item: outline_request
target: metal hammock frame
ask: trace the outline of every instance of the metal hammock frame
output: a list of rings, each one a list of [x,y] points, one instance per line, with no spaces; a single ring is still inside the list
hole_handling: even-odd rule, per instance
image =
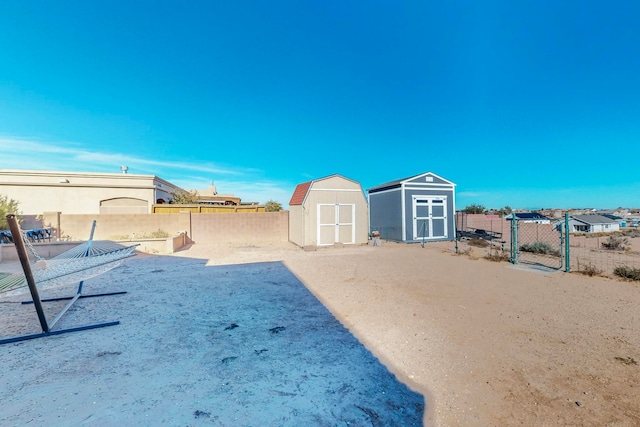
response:
[[[70,328],[53,330],[54,326],[78,299],[125,294],[125,291],[86,295],[82,294],[84,280],[103,273],[116,266],[125,259],[134,255],[133,250],[139,245],[133,245],[128,247],[111,245],[106,247],[92,240],[96,224],[94,219],[89,240],[49,260],[43,260],[22,233],[15,215],[7,215],[7,221],[13,236],[19,236],[23,238],[14,238],[14,243],[24,274],[17,273],[3,279],[0,288],[0,292],[28,286],[32,297],[32,301],[24,301],[23,304],[34,304],[35,309],[42,329],[41,333],[32,334],[0,339],[0,345],[53,335],[117,325],[120,321],[115,321],[92,324]],[[80,281],[75,295],[68,297],[45,299],[40,298],[37,285],[61,282]],[[48,323],[43,307],[43,302],[58,301],[69,300],[63,309],[56,315],[52,321]],[[46,266],[32,270],[27,252],[27,244],[37,262]]]

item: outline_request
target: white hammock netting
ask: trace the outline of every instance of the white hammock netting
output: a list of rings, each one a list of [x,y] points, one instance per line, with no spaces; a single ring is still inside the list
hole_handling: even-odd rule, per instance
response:
[[[34,257],[38,261],[30,265],[34,280],[37,285],[46,285],[61,284],[73,282],[79,282],[103,273],[117,266],[125,259],[133,255],[133,252],[138,245],[126,246],[107,241],[93,241],[89,240],[49,260],[43,260],[35,251],[32,245],[26,242]],[[24,272],[18,272],[0,279],[0,293],[12,291],[28,285]]]

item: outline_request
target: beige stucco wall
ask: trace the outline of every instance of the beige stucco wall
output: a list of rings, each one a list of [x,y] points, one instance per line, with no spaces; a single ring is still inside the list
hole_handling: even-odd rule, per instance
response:
[[[160,230],[172,236],[185,231],[188,238],[198,244],[215,243],[241,243],[248,244],[289,242],[288,229],[289,210],[278,212],[259,212],[236,214],[193,214],[189,212],[170,214],[134,214],[112,215],[66,215],[53,212],[44,215],[44,225],[52,228],[53,241],[59,236],[64,240],[87,240],[90,234],[92,223],[96,219],[96,227],[94,236],[95,240],[117,240],[123,236],[140,235],[149,235]]]
[[[219,243],[241,243],[250,244],[289,242],[288,226],[289,218],[289,211],[280,211],[278,212],[253,212],[232,214],[218,213],[209,213],[191,214],[192,239],[196,244]]]
[[[53,213],[45,213],[42,226],[55,228],[53,233],[56,238],[67,240],[85,240],[89,238],[93,221],[96,220],[96,226],[93,239],[100,240],[117,240],[124,236],[139,235],[149,235],[160,230],[172,236],[184,231],[190,236],[190,212],[171,215],[141,214],[95,215],[69,215]]]
[[[56,211],[68,214],[131,213],[149,213],[157,198],[170,199],[170,194],[180,188],[153,175],[83,173],[75,172],[35,171],[0,170],[0,193],[19,202],[19,208],[23,215],[39,215],[47,211]]]

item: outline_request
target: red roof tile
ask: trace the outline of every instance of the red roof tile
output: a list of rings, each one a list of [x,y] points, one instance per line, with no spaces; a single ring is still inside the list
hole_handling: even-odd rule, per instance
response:
[[[307,181],[309,182],[302,183],[297,185],[295,190],[289,203],[289,205],[302,205],[306,195],[313,181]]]

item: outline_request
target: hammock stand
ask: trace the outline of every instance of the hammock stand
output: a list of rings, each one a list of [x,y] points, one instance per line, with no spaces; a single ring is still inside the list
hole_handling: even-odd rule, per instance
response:
[[[25,301],[21,304],[33,304],[43,332],[0,339],[0,345],[60,334],[117,325],[120,321],[115,321],[92,324],[64,329],[52,329],[56,324],[78,299],[125,294],[127,291],[86,295],[82,294],[84,280],[80,280],[76,293],[70,297],[66,297],[46,299],[41,299],[37,287],[37,283],[30,264],[24,238],[13,238],[15,246],[22,267],[23,273],[31,294],[32,301]],[[95,270],[101,268],[105,271],[115,266],[117,262],[132,255],[133,250],[137,245],[130,246],[96,254],[92,250],[93,236],[96,224],[94,219],[90,237],[85,246],[81,245],[54,258],[67,263],[71,263],[75,260],[84,261],[83,265],[76,262],[77,268],[74,272],[72,264],[71,270],[42,276],[42,282],[52,282],[64,276],[75,277],[88,270]],[[42,302],[58,301],[69,300],[63,309],[56,315],[52,321],[48,323],[43,307]],[[7,215],[7,221],[13,236],[23,236],[15,215]],[[93,266],[86,267],[91,258]],[[35,256],[38,255],[32,250]]]

